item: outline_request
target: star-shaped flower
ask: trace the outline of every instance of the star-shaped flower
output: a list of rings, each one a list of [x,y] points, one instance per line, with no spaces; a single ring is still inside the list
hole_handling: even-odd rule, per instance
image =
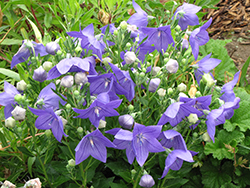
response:
[[[43,110],[37,109],[36,109],[29,107],[30,111],[34,114],[38,116],[38,117],[35,122],[35,126],[37,129],[48,130],[46,129],[51,129],[52,132],[56,139],[57,139],[60,143],[63,135],[67,137],[69,135],[66,135],[63,129],[63,123],[61,117],[60,117],[56,114],[52,108],[47,108]]]
[[[110,147],[115,148],[116,146],[102,134],[99,130],[100,129],[96,129],[96,130],[84,136],[75,149],[75,159],[76,165],[79,164],[86,159],[91,155],[94,158],[102,162],[106,163],[107,153],[106,147]]]
[[[201,46],[205,44],[209,41],[209,36],[207,31],[206,30],[211,24],[212,22],[212,18],[210,18],[204,25],[194,30],[191,34],[189,39],[190,45],[192,49],[192,53],[195,59],[196,60],[197,60],[199,51],[199,46]]]

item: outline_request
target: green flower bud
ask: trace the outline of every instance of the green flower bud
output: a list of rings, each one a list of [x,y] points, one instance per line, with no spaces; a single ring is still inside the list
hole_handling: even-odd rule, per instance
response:
[[[17,103],[18,101],[18,103],[22,101],[22,99],[23,99],[21,94],[16,94],[14,98]]]
[[[131,103],[128,107],[129,112],[130,111],[133,111],[134,109],[134,107]]]
[[[197,138],[199,136],[198,133],[194,132],[193,135],[194,138]]]
[[[118,34],[118,30],[114,30],[114,33],[113,33],[116,37]]]
[[[73,107],[69,104],[70,103],[66,104],[65,108],[66,106],[66,110],[67,108],[69,110]]]
[[[78,133],[83,133],[83,128],[82,127],[78,127],[77,130]]]
[[[77,90],[76,90],[72,93],[76,96],[79,96],[80,92]]]
[[[17,129],[17,133],[18,131],[19,133],[22,132],[22,128],[20,127],[18,127]]]
[[[82,52],[83,49],[79,46],[78,45],[75,49],[75,52],[78,53]]]
[[[126,43],[126,48],[131,48],[131,43],[127,42],[129,43]]]
[[[167,92],[169,96],[170,95],[173,94],[173,89],[172,88],[168,88]]]
[[[197,114],[194,114],[192,113],[187,117],[189,122],[192,124],[194,124],[199,120]]]
[[[142,72],[138,75],[142,78],[146,77],[145,76],[145,73],[143,72]]]
[[[202,135],[202,139],[206,142],[211,142],[211,139],[208,133],[206,132]]]
[[[73,159],[71,159],[68,161],[68,165],[72,167],[76,166],[75,165],[75,160]]]
[[[47,137],[50,137],[52,133],[50,129],[46,129],[48,130],[44,130],[46,131],[44,132]]]
[[[202,95],[200,91],[196,91],[195,96],[196,97],[201,97]]]
[[[126,21],[122,21],[120,24],[120,28],[124,30],[126,30],[128,25]]]

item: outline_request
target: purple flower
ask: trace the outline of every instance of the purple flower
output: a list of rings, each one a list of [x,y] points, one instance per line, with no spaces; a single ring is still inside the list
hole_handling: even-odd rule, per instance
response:
[[[89,118],[90,122],[97,128],[98,128],[100,120],[102,119],[103,121],[105,118],[106,117],[117,116],[120,114],[113,108],[118,108],[120,105],[122,101],[123,100],[119,100],[109,101],[109,97],[107,93],[103,93],[103,94],[98,95],[97,99],[91,104],[89,108],[81,110],[82,109],[73,108],[73,109],[75,112],[81,114],[76,118],[80,118],[84,119]]]
[[[16,65],[20,63],[25,62],[30,56],[32,54],[36,56],[38,56],[39,53],[41,55],[39,56],[44,56],[48,54],[45,49],[44,45],[40,43],[32,42],[25,40],[24,40],[21,47],[19,49],[17,53],[13,56],[11,64],[11,69]],[[28,47],[27,44],[30,45],[32,45],[32,47]],[[35,54],[32,53],[36,52],[35,53]]]
[[[17,104],[18,103],[14,101],[16,100],[14,99],[17,94],[20,94],[16,88],[12,85],[5,81],[4,82],[4,92],[2,93],[0,93],[0,105],[5,106],[4,110],[5,118],[6,119],[12,116],[11,112],[15,109],[14,108]]]
[[[188,162],[194,162],[193,159],[191,152],[188,150],[174,149],[170,154],[169,152],[168,156],[165,161],[165,166],[162,177],[160,178],[164,178],[167,174],[169,170],[169,169],[174,170],[179,170],[181,167],[183,163],[183,159],[184,160]]]
[[[181,28],[183,30],[187,29],[188,25],[194,26],[195,25],[199,25],[199,20],[197,15],[195,14],[202,8],[198,6],[192,4],[184,3],[182,6],[178,7],[175,13],[174,12],[174,16],[176,16],[176,19],[179,19],[178,24]]]
[[[117,94],[124,94],[124,96],[127,92],[121,85],[116,82],[116,80],[115,76],[111,73],[106,73],[108,74],[105,74],[97,76],[88,77],[88,80],[90,84],[90,93],[93,94],[100,94],[100,93],[112,91]]]
[[[80,27],[80,32],[73,31],[69,32],[67,32],[68,35],[72,37],[76,37],[81,39],[81,47],[87,50],[92,50],[93,54],[96,54],[101,60],[102,58],[102,54],[104,50],[105,46],[105,43],[101,40],[96,39],[94,35],[94,29],[93,24],[90,24],[82,30]]]
[[[227,119],[231,119],[234,113],[234,110],[239,108],[239,103],[241,99],[238,97],[237,97],[233,100],[235,101],[229,102],[225,102],[225,104],[223,106],[224,110],[223,114],[226,120]]]
[[[131,25],[135,25],[140,28],[141,27],[146,27],[148,23],[147,13],[143,10],[141,8],[137,3],[133,0],[132,5],[133,3],[133,6],[136,11],[136,13],[135,13],[128,19],[127,23],[129,23]]]
[[[149,152],[160,152],[165,151],[164,149],[156,138],[158,137],[161,131],[162,126],[146,126],[136,123],[135,124],[133,132],[128,131],[120,129],[115,136],[115,139],[123,141],[130,141],[126,143],[127,149],[128,151],[128,147],[131,151],[133,148],[133,152],[139,165],[142,166],[145,162],[148,156]]]
[[[202,96],[197,98],[190,98],[184,97],[180,97],[180,102],[185,102],[194,101],[192,102],[193,104],[192,106],[201,112],[200,116],[203,115],[204,115],[203,110],[209,110],[209,105],[211,104],[212,96],[210,95],[206,96]]]
[[[233,102],[235,98],[235,95],[233,91],[234,86],[237,84],[240,74],[240,71],[239,71],[234,75],[234,79],[231,81],[223,85],[222,88],[221,92],[223,95],[219,98],[225,101],[226,102]]]
[[[59,109],[59,102],[63,105],[67,104],[66,103],[62,98],[53,92],[53,90],[56,90],[56,87],[54,83],[50,83],[50,84],[46,86],[46,87],[42,89],[38,97],[37,106],[38,107],[41,109],[49,108],[58,109]]]
[[[41,65],[40,67],[34,70],[34,73],[32,78],[37,81],[42,82],[44,82],[47,78],[47,73],[43,68]]]
[[[185,117],[190,115],[190,113],[193,113],[198,115],[198,116],[202,113],[193,107],[192,106],[194,105],[194,101],[191,101],[187,103],[181,102],[176,102],[171,104],[164,113],[157,124],[159,125],[163,125],[167,123],[168,122],[173,126],[175,126],[182,121]]]
[[[161,143],[163,147],[171,149],[170,148],[185,150],[187,150],[186,144],[181,134],[178,132],[174,130],[168,130],[163,132],[162,132],[158,138],[158,140],[162,140],[159,142]]]
[[[159,78],[154,78],[150,80],[148,90],[149,88],[149,91],[154,93],[157,89],[161,81],[161,79]]]
[[[47,43],[45,48],[47,53],[52,54],[50,55],[55,55],[58,50],[60,50],[60,47],[58,43],[54,41]]]
[[[56,139],[57,139],[60,143],[63,135],[67,137],[68,135],[65,134],[63,128],[63,123],[61,118],[56,114],[52,108],[47,108],[43,110],[37,109],[36,109],[29,107],[30,111],[34,114],[38,116],[38,117],[35,122],[35,126],[37,129],[48,130],[46,129],[51,129],[52,132]]]
[[[191,33],[189,41],[192,49],[192,53],[195,58],[195,60],[197,60],[199,51],[199,46],[201,46],[205,44],[209,41],[209,36],[207,31],[205,30],[211,25],[212,21],[212,18],[210,18],[204,25],[196,29]]]
[[[224,111],[224,107],[222,106],[221,108],[212,110],[207,116],[207,122],[206,120],[207,127],[207,131],[210,137],[213,141],[214,142],[215,131],[215,127],[218,125],[226,123],[225,122],[225,118],[223,113]]]
[[[156,28],[144,28],[140,29],[143,30],[141,31],[148,35],[148,39],[144,42],[149,46],[151,46],[153,43],[155,48],[156,49],[160,52],[163,53],[162,50],[165,52],[170,44],[173,46],[175,44],[173,39],[171,35],[171,30],[169,25],[165,26]]]
[[[114,73],[119,83],[127,92],[124,94],[126,98],[130,101],[134,98],[135,92],[134,88],[135,88],[136,85],[135,84],[131,78],[128,71],[123,71],[121,70],[116,66],[110,63],[108,64],[111,66],[112,70]]]
[[[198,83],[199,84],[200,84],[200,80],[201,80],[203,75],[205,74],[203,73],[208,73],[213,69],[219,64],[220,64],[221,60],[213,58],[209,58],[211,57],[211,53],[210,53],[197,63],[198,64],[196,64],[192,66],[196,69],[194,71],[196,79]],[[212,74],[211,75],[212,77]]]
[[[91,62],[95,62],[95,60],[93,56],[92,56],[82,59],[78,57],[68,58],[62,60],[48,72],[48,76],[47,80],[50,80],[58,77],[62,75],[67,73],[68,72],[86,72],[90,70]]]
[[[104,27],[100,28],[102,34],[105,34],[106,30],[108,27],[109,25],[109,33],[112,33],[113,34],[116,29],[117,31],[117,29],[114,25],[114,23],[106,25]]]
[[[151,175],[146,174],[142,176],[140,180],[139,185],[143,187],[150,188],[155,185],[155,182]]]
[[[107,153],[106,147],[111,147],[115,148],[116,146],[102,134],[99,130],[100,129],[96,129],[96,130],[91,133],[90,133],[85,136],[84,136],[75,149],[76,154],[75,155],[75,159],[76,165],[79,164],[90,156],[90,155],[94,158],[102,162],[106,163]]]

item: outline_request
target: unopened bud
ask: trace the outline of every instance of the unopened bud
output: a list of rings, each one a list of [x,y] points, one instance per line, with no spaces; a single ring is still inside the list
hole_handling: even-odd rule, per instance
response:
[[[98,127],[99,129],[107,127],[106,126],[106,124],[107,122],[101,119],[99,122],[99,126]]]
[[[15,120],[24,120],[25,118],[26,113],[26,109],[22,108],[18,106],[15,107],[15,108],[11,113],[13,116]]]
[[[77,130],[78,133],[83,133],[83,128],[82,127],[78,127]]]
[[[124,56],[124,61],[125,59],[126,64],[131,64],[135,62],[137,58],[134,52],[129,51],[127,52],[126,52]]]
[[[65,107],[67,108],[65,109],[69,109],[68,110],[72,108],[72,107],[68,102],[68,105],[67,103]]]
[[[143,187],[149,188],[155,185],[155,182],[151,175],[146,174],[142,176],[140,180],[139,185]]]
[[[157,92],[160,97],[164,97],[166,94],[166,90],[162,88],[160,88]]]
[[[131,129],[133,127],[134,121],[133,117],[131,115],[125,114],[127,115],[123,115],[118,118],[118,120],[121,126],[127,129]]]
[[[195,93],[195,97],[201,97],[202,95],[200,91],[198,91]]]
[[[83,84],[83,85],[87,82],[88,82],[87,74],[84,72],[78,72],[76,73],[74,79],[75,77],[75,83],[79,85],[79,84]]]
[[[50,137],[52,133],[50,129],[46,129],[48,130],[44,130],[46,131],[44,132],[47,137]]]
[[[26,82],[23,80],[22,80],[18,82],[17,85],[17,90],[22,91],[26,90],[27,86]]]
[[[131,103],[128,107],[129,112],[130,111],[133,111],[134,109],[134,107]]]
[[[185,92],[187,88],[187,86],[183,83],[182,83],[177,86],[177,90],[181,92]]]
[[[166,70],[167,69],[169,73],[176,73],[179,67],[179,65],[177,61],[172,59],[171,59],[167,62],[166,66]]]
[[[205,73],[202,77],[202,80],[208,87],[212,87],[216,82],[209,73]]]
[[[173,94],[173,89],[172,88],[168,88],[167,92],[169,96],[170,95]]]
[[[5,126],[9,128],[14,128],[16,124],[15,118],[14,120],[12,117],[10,117],[6,119],[5,122]]]
[[[128,25],[126,21],[122,21],[120,24],[120,28],[124,30],[126,30]]]
[[[71,159],[68,161],[68,165],[72,167],[76,166],[75,165],[75,160],[73,159]]]
[[[47,43],[45,48],[46,52],[52,55],[55,55],[57,52],[58,51],[60,50],[60,47],[58,43],[53,41],[54,42],[51,42]]]
[[[31,179],[25,183],[24,188],[41,188],[41,184],[42,185],[39,178],[34,178],[36,179]]]
[[[44,70],[48,72],[53,66],[52,62],[46,61],[45,61],[42,66],[43,66]]]
[[[43,68],[41,65],[39,68],[34,70],[33,79],[40,82],[44,82],[47,78],[47,73]]]
[[[211,142],[211,139],[208,133],[206,132],[202,135],[202,139],[206,142]]]
[[[68,88],[72,87],[74,83],[74,77],[72,75],[68,75],[62,78],[60,83],[61,85],[62,86]]]
[[[18,103],[22,101],[23,98],[21,94],[16,94],[14,98],[17,103],[18,101]]]
[[[156,76],[161,69],[160,67],[156,66],[157,67],[153,67],[152,72],[152,76]]]
[[[64,118],[61,116],[59,116],[61,119],[64,127],[66,125],[68,121]]]
[[[188,120],[191,124],[195,124],[198,120],[198,118],[197,114],[195,114],[191,113],[187,118],[188,118]]]
[[[154,78],[150,80],[149,87],[149,91],[151,92],[155,92],[157,89],[161,81],[160,78]]]

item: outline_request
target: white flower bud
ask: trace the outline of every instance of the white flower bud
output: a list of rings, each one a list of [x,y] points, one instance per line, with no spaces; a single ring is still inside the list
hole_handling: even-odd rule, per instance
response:
[[[66,76],[61,79],[61,84],[60,82],[61,86],[68,88],[72,87],[74,83],[74,77],[72,75],[68,75]]]
[[[9,181],[7,180],[6,179],[1,187],[2,188],[16,188],[16,186]]]
[[[202,139],[206,142],[211,142],[212,141],[208,133],[206,132],[202,135]]]
[[[87,74],[84,72],[78,72],[76,73],[74,79],[75,77],[75,83],[79,85],[79,84],[83,84],[83,85],[87,82],[88,82]]]
[[[180,92],[178,96],[177,102],[178,101],[180,100],[180,97],[190,98],[185,94],[186,93]]]
[[[160,97],[164,97],[166,94],[166,90],[162,88],[160,88],[157,92]]]
[[[125,59],[126,64],[131,64],[135,62],[137,58],[134,52],[129,51],[127,52],[126,52],[124,56],[124,61]]]
[[[182,83],[177,86],[177,90],[181,92],[185,92],[187,88],[187,86],[183,83]]]
[[[191,113],[187,118],[188,118],[188,120],[191,124],[195,124],[198,120],[198,118],[197,114],[195,114]]]
[[[10,117],[6,119],[5,122],[5,126],[9,128],[14,128],[16,124],[16,121],[11,117]]]
[[[133,117],[130,115],[126,114],[121,116],[118,118],[118,120],[121,126],[127,129],[131,129],[133,127],[134,121]]]
[[[68,121],[64,118],[61,116],[59,116],[61,119],[64,127],[66,125]]]
[[[102,59],[102,63],[106,66],[109,64],[107,63],[112,63],[112,59],[110,57],[106,57]]]
[[[152,72],[152,76],[156,76],[161,69],[160,67],[156,66],[157,67],[153,67]]]
[[[26,82],[23,80],[22,80],[18,82],[17,85],[17,90],[22,91],[26,90],[27,86]]]
[[[36,188],[41,188],[41,184],[42,185],[39,178],[34,178],[36,179],[31,179],[25,183],[24,188],[31,188],[29,187]]]
[[[56,42],[50,42],[48,43],[47,43],[45,48],[46,52],[52,55],[55,55],[58,50],[60,50],[60,47],[58,43]]]
[[[167,69],[169,73],[176,73],[179,67],[179,65],[177,61],[172,59],[171,59],[167,62],[166,66],[166,70]]]
[[[45,61],[42,66],[43,66],[44,70],[48,72],[53,66],[52,62],[46,61]]]
[[[75,165],[75,160],[73,159],[71,159],[68,161],[68,165],[72,167],[76,166]]]
[[[139,185],[143,187],[149,188],[155,185],[155,182],[151,175],[146,174],[142,176],[140,180]]]
[[[159,85],[161,80],[159,79],[161,78],[154,78],[150,80],[149,87],[149,91],[151,92],[155,92],[157,89]]]
[[[209,73],[205,73],[202,77],[202,81],[209,87],[211,87],[216,83],[216,79],[215,81]]]
[[[13,116],[15,120],[24,120],[25,118],[26,113],[26,109],[22,108],[18,106],[15,107],[15,108],[11,113]]]
[[[99,129],[107,127],[106,126],[106,121],[105,121],[101,119],[99,122],[99,126],[98,127]]]

